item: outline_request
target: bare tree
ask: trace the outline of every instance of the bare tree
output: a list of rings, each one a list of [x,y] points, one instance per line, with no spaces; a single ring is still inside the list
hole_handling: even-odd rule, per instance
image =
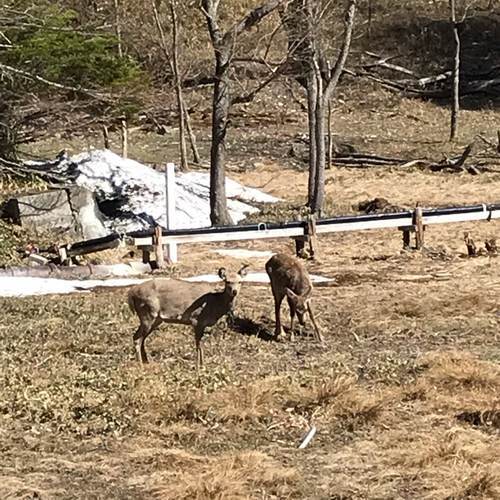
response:
[[[120,0],[114,0],[115,27],[115,31],[117,40],[118,47],[117,47],[119,58],[123,57],[122,37],[121,20],[120,4]]]
[[[288,7],[288,11],[281,10],[283,22],[288,35],[289,43],[289,50],[294,52],[291,62],[291,66],[298,82],[306,88],[308,109],[309,135],[309,161],[308,206],[313,214],[321,215],[324,202],[324,193],[326,154],[327,150],[325,137],[326,133],[325,114],[337,86],[350,50],[357,0],[348,0],[345,12],[345,27],[341,45],[336,61],[329,61],[325,54],[321,32],[321,23],[324,15],[331,6],[331,1],[325,3],[313,0],[292,0]]]
[[[460,94],[460,47],[459,24],[456,18],[456,4],[455,0],[449,0],[450,12],[450,17],[455,45],[453,72],[453,95],[451,112],[450,141],[454,140],[457,132]]]
[[[206,19],[215,59],[214,84],[212,114],[212,136],[210,166],[210,217],[213,225],[223,225],[232,223],[228,212],[225,185],[225,142],[229,120],[229,114],[232,101],[230,93],[230,71],[236,42],[239,35],[255,26],[263,19],[279,7],[288,2],[284,0],[271,0],[254,9],[224,32],[219,23],[219,15],[218,11],[220,0],[201,0],[201,9]]]
[[[172,45],[170,50],[168,46],[163,26],[160,19],[158,8],[162,0],[151,0],[151,4],[157,29],[163,52],[173,74],[176,93],[178,117],[179,135],[180,161],[180,171],[188,171],[185,132],[185,116],[184,109],[185,109],[179,72],[178,57],[178,24],[177,20],[176,7],[173,0],[169,2],[170,13],[172,24]]]

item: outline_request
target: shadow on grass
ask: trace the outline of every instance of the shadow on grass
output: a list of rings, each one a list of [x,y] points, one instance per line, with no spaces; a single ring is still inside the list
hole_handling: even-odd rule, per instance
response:
[[[274,334],[272,330],[269,326],[264,323],[257,322],[252,319],[245,317],[235,317],[232,321],[229,326],[234,331],[240,334],[248,336],[254,336],[262,340],[267,342],[276,341]]]
[[[246,317],[235,317],[229,324],[229,326],[233,331],[246,336],[254,336],[266,342],[279,342],[284,340],[282,338],[278,339],[274,336],[274,322],[270,322],[266,317],[260,318],[261,322],[254,321],[253,319]],[[314,337],[311,329],[306,326],[301,329],[298,328],[294,329],[295,337],[304,338]],[[287,339],[291,331],[288,326],[284,326],[284,329]]]

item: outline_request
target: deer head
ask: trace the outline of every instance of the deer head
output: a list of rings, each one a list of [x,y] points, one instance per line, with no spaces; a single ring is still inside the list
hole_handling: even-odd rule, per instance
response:
[[[308,304],[310,300],[311,296],[312,289],[309,290],[300,296],[287,287],[285,291],[288,299],[294,307],[300,324],[303,325],[305,324],[304,320],[304,316],[308,309]]]
[[[248,265],[244,265],[238,272],[229,272],[224,268],[220,268],[218,272],[218,276],[225,282],[225,287],[224,291],[229,297],[234,298],[237,296],[240,290],[242,282],[244,278],[248,273]]]

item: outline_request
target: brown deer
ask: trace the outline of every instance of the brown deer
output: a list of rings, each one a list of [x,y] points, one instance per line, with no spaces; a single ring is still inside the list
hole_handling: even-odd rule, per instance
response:
[[[189,325],[194,329],[196,349],[196,369],[203,365],[203,354],[201,342],[205,329],[216,324],[218,320],[228,313],[232,313],[235,306],[236,299],[241,287],[241,283],[247,272],[247,266],[243,266],[238,272],[228,272],[223,268],[219,268],[218,275],[225,282],[224,290],[214,292],[213,285],[205,283],[196,283],[173,279],[154,279],[132,287],[128,294],[128,301],[130,308],[139,316],[140,324],[133,337],[135,348],[136,359],[142,363],[148,362],[144,344],[146,339],[162,322],[174,324]]]
[[[293,332],[295,315],[298,317],[299,324],[303,327],[305,313],[308,312],[314,327],[315,333],[314,338],[322,343],[323,339],[315,319],[311,304],[311,298],[313,287],[307,271],[303,264],[297,258],[284,254],[275,254],[266,264],[266,271],[269,276],[274,299],[276,324],[275,331],[275,337],[278,338],[284,334],[281,322],[280,310],[283,299],[286,295],[289,306],[291,319],[290,337],[293,342],[294,336]]]

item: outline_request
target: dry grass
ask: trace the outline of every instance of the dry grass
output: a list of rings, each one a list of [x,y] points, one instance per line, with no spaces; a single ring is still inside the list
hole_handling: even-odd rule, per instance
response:
[[[126,498],[155,495],[159,498],[465,498],[494,498],[498,490],[500,439],[494,413],[499,406],[499,362],[497,301],[493,290],[484,291],[492,272],[485,259],[465,260],[452,256],[446,265],[452,276],[451,281],[399,281],[397,270],[404,262],[406,275],[417,274],[436,265],[432,259],[396,255],[388,260],[356,261],[331,253],[319,267],[325,273],[357,273],[358,278],[332,287],[318,287],[315,292],[319,320],[327,338],[324,349],[304,336],[293,342],[272,342],[220,328],[206,339],[207,367],[198,380],[193,369],[193,340],[188,330],[165,326],[148,341],[153,363],[140,370],[132,360],[132,318],[122,290],[75,296],[0,300],[4,316],[0,328],[0,363],[10,368],[0,373],[0,448],[4,451],[1,472],[6,494],[13,498],[32,498],[34,491],[43,498],[109,497]],[[272,328],[272,298],[267,287],[243,287],[239,311],[261,333]],[[203,246],[182,272],[209,271],[219,259]],[[296,449],[310,425],[316,425],[318,433],[303,453]],[[462,279],[473,272],[475,280]],[[356,306],[363,296],[363,310]]]
[[[298,478],[297,474],[293,469],[284,467],[278,462],[261,452],[251,451],[214,458],[193,456],[190,463],[184,459],[182,465],[174,463],[172,469],[163,476],[154,490],[154,498],[167,499],[193,499],[200,500],[204,499],[225,500],[233,499],[240,500],[274,497],[279,498],[289,497],[293,486]]]

